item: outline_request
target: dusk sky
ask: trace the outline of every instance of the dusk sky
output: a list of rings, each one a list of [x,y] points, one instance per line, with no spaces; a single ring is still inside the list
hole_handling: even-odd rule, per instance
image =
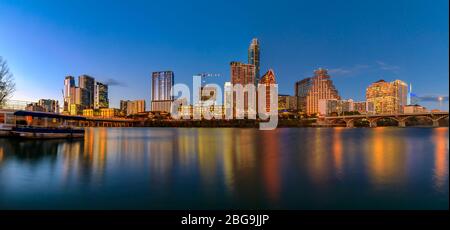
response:
[[[192,84],[192,75],[203,72],[220,74],[218,84],[230,80],[230,61],[247,62],[247,49],[252,38],[258,37],[261,47],[261,75],[271,68],[275,71],[280,93],[294,95],[294,82],[312,75],[314,70],[320,67],[327,68],[341,96],[346,99],[365,100],[365,88],[372,82],[382,79],[389,81],[400,79],[413,86],[413,93],[427,99],[420,103],[430,109],[439,108],[439,103],[432,100],[439,95],[447,98],[441,109],[448,110],[449,78],[449,59],[448,0],[403,0],[371,1],[367,0],[289,1],[133,1],[74,1],[66,0],[44,1],[0,0],[0,56],[7,60],[16,80],[17,90],[12,99],[36,101],[41,98],[62,99],[63,80],[66,75],[88,74],[100,81],[111,83],[109,91],[112,106],[117,107],[120,99],[145,99],[150,105],[151,71],[174,70],[176,83]]]

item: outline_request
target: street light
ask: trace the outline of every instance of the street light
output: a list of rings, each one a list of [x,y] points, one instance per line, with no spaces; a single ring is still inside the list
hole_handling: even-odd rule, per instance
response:
[[[438,97],[439,103],[439,108],[442,112],[442,105],[443,97],[441,96]]]

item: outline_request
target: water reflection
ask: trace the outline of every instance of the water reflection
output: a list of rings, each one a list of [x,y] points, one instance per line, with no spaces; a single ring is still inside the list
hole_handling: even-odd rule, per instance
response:
[[[434,133],[435,153],[435,159],[434,180],[436,189],[440,192],[444,192],[446,188],[448,193],[448,162],[449,164],[448,156],[449,152],[448,145],[448,130],[445,128],[437,128]]]
[[[334,163],[336,174],[340,180],[343,176],[343,150],[342,135],[341,135],[344,128],[336,128],[334,133],[333,136],[333,153]]]
[[[221,129],[167,128],[92,128],[87,130],[84,140],[67,141],[63,140],[27,141],[12,139],[0,139],[0,208],[113,208],[118,209],[253,208],[309,209],[361,209],[380,208],[407,209],[422,208],[443,209],[448,208],[448,129],[403,129],[387,128],[365,129],[279,129],[272,131],[225,128]],[[44,201],[35,201],[38,195]]]
[[[407,181],[406,174],[406,151],[403,137],[396,135],[397,130],[390,128],[381,127],[373,129],[372,137],[368,146],[371,150],[368,155],[367,163],[372,184],[378,189],[383,189],[394,184],[399,185]]]

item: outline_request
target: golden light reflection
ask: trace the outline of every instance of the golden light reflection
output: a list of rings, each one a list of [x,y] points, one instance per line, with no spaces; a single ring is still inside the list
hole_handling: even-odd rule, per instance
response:
[[[268,131],[262,133],[263,138],[263,142],[265,145],[263,148],[263,159],[264,157],[263,164],[263,172],[265,185],[270,199],[275,203],[279,198],[281,184],[280,165],[279,139],[277,131]]]
[[[325,140],[323,133],[327,130],[318,128],[314,133],[315,134],[314,139],[314,143],[311,143],[311,151],[306,154],[311,155],[307,158],[308,160],[308,166],[310,177],[311,175],[312,182],[318,185],[325,186],[328,178],[329,172],[329,166],[327,160],[329,157]],[[303,161],[300,165],[304,165]],[[310,143],[305,143],[308,145]]]
[[[369,168],[369,173],[372,183],[377,187],[381,188],[389,184],[397,184],[406,182],[405,175],[406,177],[406,159],[405,152],[406,154],[404,139],[400,138],[394,134],[389,134],[389,128],[378,127],[374,129],[372,138],[368,145],[369,149],[369,155],[367,164]]]
[[[219,139],[214,135],[213,130],[209,129],[198,129],[198,140],[197,144],[198,148],[198,161],[200,168],[201,175],[204,183],[208,186],[209,185],[214,184],[216,178],[217,170],[217,161],[216,154],[221,151],[222,146],[218,145]]]
[[[235,175],[234,173],[235,151],[234,153],[235,146],[233,140],[233,130],[231,129],[225,129],[224,132],[223,141],[224,151],[222,156],[223,160],[223,165],[224,183],[227,190],[230,195],[234,190]]]
[[[342,137],[341,133],[346,128],[339,127],[338,128],[334,128],[333,137],[333,152],[334,164],[338,178],[342,179],[343,173],[343,150]]]
[[[434,177],[435,187],[440,191],[445,190],[445,183],[448,177],[448,156],[449,152],[448,145],[447,128],[435,128],[434,131],[434,135],[433,140],[435,144],[435,162]]]
[[[3,147],[0,147],[0,165],[3,161],[4,155],[4,151]]]

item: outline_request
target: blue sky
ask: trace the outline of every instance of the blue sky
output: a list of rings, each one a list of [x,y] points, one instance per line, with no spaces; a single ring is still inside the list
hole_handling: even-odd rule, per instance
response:
[[[314,69],[321,67],[329,69],[332,78],[342,97],[364,100],[366,87],[372,82],[382,79],[389,81],[399,79],[412,84],[414,93],[428,99],[421,103],[430,108],[439,108],[439,103],[431,101],[437,96],[449,96],[449,59],[448,0],[423,1],[407,0],[376,0],[246,1],[231,0],[225,1],[103,1],[85,1],[79,0],[49,1],[0,0],[0,56],[7,60],[16,80],[17,91],[13,99],[36,101],[41,98],[62,99],[63,78],[67,75],[89,74],[101,81],[115,81],[117,85],[110,85],[110,98],[113,106],[118,106],[119,99],[150,99],[150,76],[153,71],[174,70],[176,83],[192,84],[192,75],[202,72],[221,73],[219,84],[230,79],[229,65],[231,61],[247,61],[247,48],[253,36],[259,38],[261,46],[261,73],[274,68],[281,94],[293,94],[295,81],[311,76]],[[442,109],[448,110],[448,102],[444,102]]]

